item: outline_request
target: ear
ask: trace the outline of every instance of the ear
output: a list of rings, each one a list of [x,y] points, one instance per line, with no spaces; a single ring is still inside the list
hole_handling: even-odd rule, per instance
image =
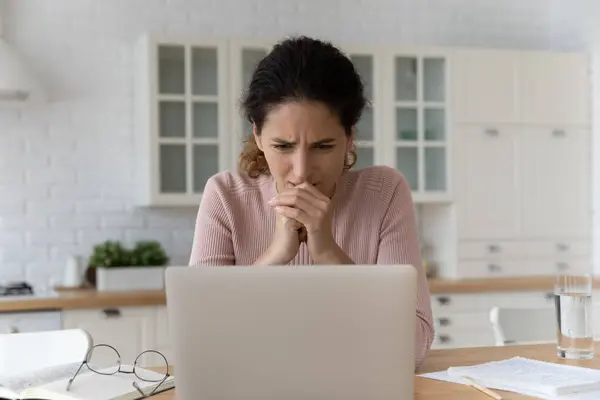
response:
[[[252,130],[255,141],[260,151],[263,151],[262,140],[261,142],[261,137],[258,133],[257,128],[255,123],[253,123],[252,126]]]
[[[351,134],[347,138],[346,152],[355,151],[355,139],[354,141],[355,135],[355,131],[356,129],[354,125],[351,129]]]

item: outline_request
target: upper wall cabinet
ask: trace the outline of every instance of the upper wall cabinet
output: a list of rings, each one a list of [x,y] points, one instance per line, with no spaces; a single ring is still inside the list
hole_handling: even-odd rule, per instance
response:
[[[207,180],[212,175],[229,166],[231,153],[230,149],[227,62],[228,57],[226,43],[220,40],[166,41],[144,36],[138,48],[139,67],[136,73],[136,127],[138,132],[141,188],[140,203],[146,205],[197,205]]]
[[[384,138],[382,137],[381,120],[382,109],[381,102],[381,87],[379,84],[380,79],[381,61],[374,49],[357,46],[353,47],[344,47],[343,50],[350,59],[360,76],[364,86],[364,92],[368,102],[356,127],[355,140],[357,159],[354,169],[359,169],[383,163]]]
[[[448,82],[449,58],[443,53],[403,52],[388,55],[385,63],[384,82],[390,83],[383,85],[384,95],[384,117],[385,125],[384,132],[386,138],[385,158],[388,164],[395,167],[404,174],[412,190],[415,202],[444,201],[449,199],[450,188],[449,173],[450,146],[449,113],[449,97]]]
[[[520,93],[522,116],[523,122],[532,123],[568,124],[574,125],[588,126],[590,118],[590,82],[589,63],[585,54],[577,53],[558,53],[526,52],[521,56],[520,71]]]
[[[453,61],[452,75],[454,120],[459,123],[517,123],[579,125],[587,126],[589,122],[590,83],[588,63],[585,54],[532,52],[495,50],[458,50],[452,53]]]
[[[456,51],[453,55],[453,70],[452,75],[454,119],[457,122],[480,123],[511,123],[519,121],[519,113],[517,100],[519,56],[517,52],[507,51],[479,50],[477,51]]]
[[[271,49],[274,43],[267,41],[247,39],[233,39],[229,41],[229,69],[230,99],[231,115],[230,122],[232,143],[231,148],[231,167],[235,168],[240,153],[243,149],[243,145],[248,135],[252,135],[252,126],[246,119],[240,106],[246,89],[251,81],[252,75],[257,65],[268,53]]]

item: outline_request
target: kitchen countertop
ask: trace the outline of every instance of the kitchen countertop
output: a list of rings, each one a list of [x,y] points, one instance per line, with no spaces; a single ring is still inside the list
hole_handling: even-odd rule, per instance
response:
[[[92,288],[72,289],[64,289],[57,288],[58,295],[54,297],[47,297],[20,299],[15,297],[8,300],[0,299],[0,312],[47,310],[82,309],[117,307],[133,307],[165,305],[166,301],[165,291],[160,290],[125,292],[98,292]],[[553,277],[547,276],[533,277],[496,278],[484,279],[429,279],[430,295],[523,291],[551,291],[553,287]],[[594,287],[600,287],[600,277],[594,279]]]
[[[47,310],[82,309],[120,307],[153,306],[166,304],[166,299],[165,292],[160,290],[125,292],[99,292],[92,288],[72,289],[64,290],[59,288],[56,290],[58,295],[53,297],[45,297],[22,299],[15,297],[10,300],[4,300],[0,298],[0,312]]]

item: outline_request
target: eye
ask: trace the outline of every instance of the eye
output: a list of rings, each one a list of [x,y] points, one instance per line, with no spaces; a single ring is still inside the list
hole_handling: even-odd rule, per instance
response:
[[[315,148],[320,149],[330,149],[334,147],[335,146],[331,144],[321,143],[315,145]]]
[[[280,144],[273,144],[272,147],[279,150],[288,150],[292,148],[292,145],[290,144],[278,143]]]

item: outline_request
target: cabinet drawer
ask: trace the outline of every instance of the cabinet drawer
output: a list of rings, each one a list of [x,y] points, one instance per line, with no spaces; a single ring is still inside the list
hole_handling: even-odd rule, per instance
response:
[[[576,257],[587,256],[589,253],[589,243],[585,241],[554,240],[550,241],[463,241],[458,244],[458,255],[459,259],[466,260],[487,259],[485,260],[508,259],[524,259],[544,257],[548,258],[553,257]]]
[[[589,243],[585,241],[579,241],[557,240],[555,241],[530,241],[522,243],[522,252],[525,257],[579,257],[589,255]]]
[[[521,256],[523,251],[522,244],[518,242],[492,241],[464,241],[459,243],[458,248],[458,255],[459,259],[479,259],[484,258],[488,259],[501,258],[517,258]]]
[[[486,315],[494,306],[511,307],[517,307],[525,305],[529,307],[545,307],[553,304],[554,298],[551,288],[547,291],[523,292],[494,292],[482,294],[442,294],[431,296],[431,305],[434,318],[453,318],[457,315],[463,315],[458,321],[464,320],[465,315],[471,316],[476,315],[476,320],[481,321],[486,318],[481,315]]]
[[[532,264],[526,261],[502,260],[472,260],[468,261],[460,261],[458,267],[458,272],[460,277],[488,278],[512,276],[547,275],[551,273],[549,265],[544,265]]]
[[[562,257],[557,256],[555,259],[547,258],[542,258],[538,260],[472,260],[459,262],[458,269],[458,273],[459,277],[464,278],[470,277],[477,278],[489,278],[515,276],[545,276],[568,272],[591,272],[591,266],[589,260],[585,257],[570,258],[566,256]]]
[[[447,348],[468,347],[489,346],[493,346],[495,342],[494,341],[493,333],[491,329],[487,330],[481,330],[455,331],[452,333],[436,333],[432,346],[432,348]]]
[[[463,312],[467,310],[486,310],[488,307],[488,298],[486,295],[478,294],[437,294],[431,296],[431,305],[433,314],[442,317],[452,315],[458,312]]]
[[[491,325],[489,321],[489,311],[485,310],[485,311],[462,313],[458,313],[446,314],[442,313],[438,315],[434,313],[434,325],[436,332],[446,332],[446,333],[458,330],[480,330],[491,329]]]

